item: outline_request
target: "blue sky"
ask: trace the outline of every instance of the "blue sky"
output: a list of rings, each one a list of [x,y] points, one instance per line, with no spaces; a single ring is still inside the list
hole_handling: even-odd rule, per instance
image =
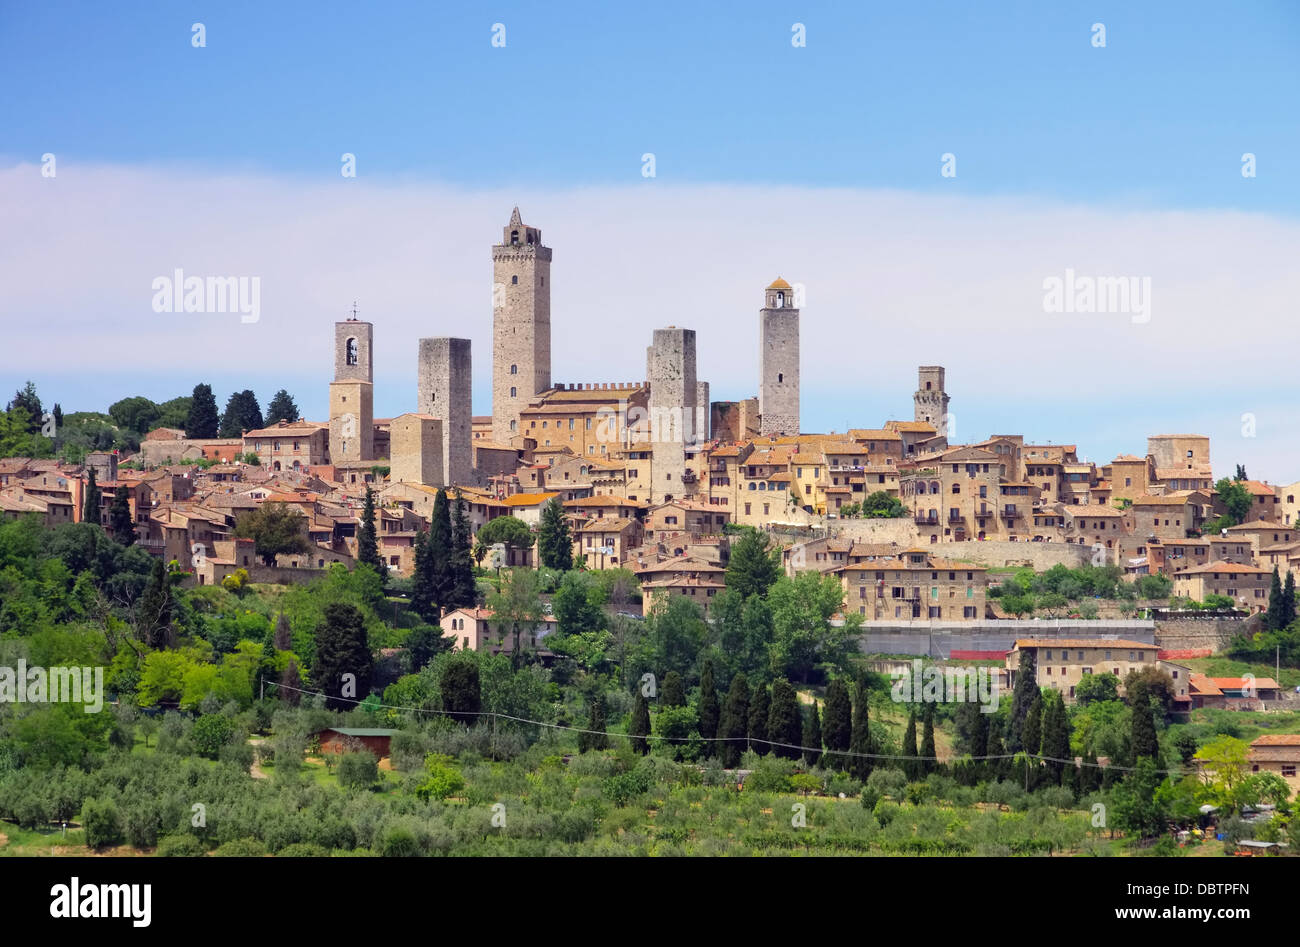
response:
[[[9,173],[3,196],[30,212],[37,235],[13,225],[0,250],[44,247],[58,267],[40,283],[29,264],[7,273],[3,319],[71,330],[87,315],[77,299],[98,298],[96,317],[130,327],[130,302],[94,289],[113,279],[93,264],[115,222],[129,241],[140,223],[173,240],[180,265],[207,238],[250,248],[282,218],[356,244],[359,278],[320,297],[283,307],[284,331],[323,336],[298,358],[194,359],[209,346],[203,331],[167,342],[150,365],[85,370],[15,352],[0,358],[0,380],[11,389],[29,375],[67,407],[96,408],[129,393],[164,397],[190,389],[198,373],[219,391],[252,386],[264,399],[285,383],[314,417],[324,410],[328,325],[356,295],[379,322],[381,373],[384,331],[403,353],[419,334],[459,334],[474,325],[476,412],[488,411],[490,310],[460,302],[454,315],[399,322],[384,326],[386,297],[366,281],[402,250],[383,245],[386,228],[365,210],[404,193],[430,194],[426,230],[461,218],[455,195],[492,210],[456,236],[474,252],[411,276],[477,302],[491,278],[486,249],[516,201],[556,248],[556,322],[566,319],[563,281],[598,279],[579,267],[614,229],[583,192],[626,195],[629,214],[670,192],[686,213],[714,190],[741,189],[758,207],[728,231],[714,220],[695,229],[728,239],[685,249],[663,240],[601,262],[628,267],[620,283],[632,297],[668,291],[658,282],[700,258],[753,255],[754,273],[734,273],[738,325],[755,315],[758,281],[810,269],[827,241],[871,229],[872,248],[903,242],[943,278],[982,237],[977,226],[907,227],[910,215],[791,226],[827,194],[895,194],[920,203],[963,201],[948,210],[966,225],[992,207],[1002,213],[989,237],[1014,254],[1021,212],[1047,231],[1058,216],[1104,214],[1076,253],[1126,272],[1165,272],[1139,249],[1117,262],[1104,253],[1132,229],[1175,258],[1186,219],[1209,235],[1195,250],[1213,260],[1213,233],[1281,233],[1259,245],[1293,251],[1300,190],[1300,3],[1121,3],[605,4],[57,3],[0,5],[0,174]],[[1284,423],[1290,378],[1256,372],[1180,389],[1214,340],[1204,336],[1146,379],[1089,379],[1088,369],[1157,341],[1110,323],[1006,338],[1081,368],[1076,399],[1043,397],[1037,380],[1061,375],[1053,365],[991,378],[958,329],[904,345],[893,367],[848,375],[810,371],[809,357],[829,347],[810,301],[805,324],[805,428],[865,426],[908,413],[918,349],[949,365],[950,387],[963,397],[972,439],[996,430],[1075,442],[1091,456],[1138,450],[1153,428],[1234,431],[1243,412],[1275,413],[1271,448],[1255,442],[1215,452],[1216,468],[1253,456],[1278,466],[1296,431]],[[1275,322],[1292,287],[1260,250],[1214,303],[1249,335],[1245,351],[1291,360],[1293,336]],[[638,316],[622,341],[572,299],[572,319],[601,330],[621,361],[603,375],[557,352],[556,380],[633,378],[651,326]],[[926,322],[929,306],[961,304],[982,273],[976,266],[943,295],[871,317]],[[79,198],[55,213],[33,172],[46,152],[59,156],[59,185]],[[268,183],[289,201],[255,204],[243,229],[219,208]],[[714,357],[715,397],[743,397],[757,384],[729,378],[726,351]],[[404,360],[399,384],[377,390],[377,413],[408,411]],[[161,200],[142,181],[184,179],[191,199]],[[351,184],[362,216],[335,215],[328,195]],[[1180,299],[1204,294],[1171,270],[1159,286]],[[863,255],[862,292],[892,274],[871,269],[876,252]],[[1267,285],[1270,293],[1235,313],[1234,293]],[[338,173],[343,151],[357,155],[358,179],[345,184]],[[686,305],[682,321],[707,327],[714,313]],[[769,261],[757,247],[784,233],[781,257]],[[1257,155],[1258,177],[1241,177],[1242,153]],[[806,25],[807,48],[791,47],[792,23]],[[943,153],[956,155],[957,177],[939,176]],[[996,339],[1006,328],[990,317],[977,336]],[[656,154],[656,179],[641,177],[644,152]],[[204,23],[207,47],[191,47],[192,23]],[[157,342],[153,325],[136,329],[141,349]],[[506,47],[491,46],[493,23],[505,24]],[[1095,22],[1105,24],[1106,48],[1091,45]],[[163,253],[138,265],[169,272]],[[1283,479],[1300,477],[1300,465],[1270,472]]]

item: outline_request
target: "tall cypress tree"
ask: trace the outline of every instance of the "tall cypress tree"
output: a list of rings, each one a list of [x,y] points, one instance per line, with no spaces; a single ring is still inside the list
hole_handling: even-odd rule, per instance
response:
[[[650,732],[650,719],[647,699],[638,687],[635,699],[634,707],[629,720],[628,733],[632,738],[630,742],[634,751],[643,755],[649,753],[649,744],[646,738]]]
[[[376,513],[373,492],[368,484],[366,490],[360,528],[358,532],[358,562],[371,566],[379,575],[382,581],[386,582],[388,569],[379,554],[376,527]]]
[[[745,747],[748,730],[749,698],[748,682],[744,673],[740,672],[733,679],[722,710],[719,735],[723,740],[723,763],[726,768],[735,768],[739,762]]]
[[[553,497],[542,509],[538,532],[538,548],[541,565],[545,567],[565,571],[572,568],[572,539],[563,507],[558,497]]]
[[[935,733],[935,704],[927,703],[924,709],[921,747],[919,753],[919,760],[922,773],[927,775],[932,772],[938,771],[937,752]]]
[[[759,685],[754,690],[751,696],[749,712],[748,727],[749,744],[751,749],[761,756],[767,755],[771,748],[769,743],[768,724],[768,718],[770,710],[770,696],[767,686]]]
[[[169,646],[171,642],[172,597],[170,577],[161,559],[156,559],[150,580],[136,608],[136,624],[138,637],[148,648],[157,650]]]
[[[804,748],[804,760],[808,766],[813,767],[820,765],[822,754],[823,739],[818,705],[814,702],[804,716],[804,725],[802,735],[802,741]]]
[[[193,390],[191,403],[184,429],[186,438],[195,439],[208,439],[217,437],[220,423],[216,401],[210,386],[205,383],[199,383]]]
[[[441,610],[447,607],[453,594],[455,579],[452,569],[452,528],[449,503],[445,490],[440,488],[435,497],[428,534],[430,565],[432,577],[434,600]]]
[[[1143,757],[1151,758],[1159,767],[1160,763],[1159,746],[1149,691],[1145,684],[1139,684],[1130,696],[1132,720],[1131,725],[1130,750],[1133,764]]]
[[[871,751],[871,740],[869,727],[868,692],[864,681],[858,681],[857,692],[853,708],[853,716],[850,749],[855,755],[851,757],[850,772],[857,779],[865,783],[873,768],[873,761],[869,755]]]
[[[1288,571],[1283,590],[1283,606],[1282,615],[1283,627],[1287,627],[1296,619],[1296,589],[1294,572]]]
[[[89,467],[88,474],[83,500],[82,521],[100,525],[100,514],[101,492],[96,482],[96,473],[94,467]]]
[[[918,764],[918,757],[916,716],[914,707],[909,705],[908,717],[903,739],[901,751],[904,774],[909,781],[917,781],[921,775],[921,768]]]
[[[990,726],[988,732],[988,739],[986,753],[987,758],[982,767],[982,771],[987,781],[995,782],[1005,777],[1008,768],[1007,761],[1004,757],[1006,750],[999,728]]]
[[[606,734],[604,695],[595,691],[588,700],[589,712],[586,731],[579,734],[579,750],[584,753],[590,750],[602,750],[608,746],[608,738]]]
[[[704,755],[708,756],[713,755],[716,750],[716,744],[711,741],[718,736],[720,709],[716,688],[713,662],[711,658],[705,658],[701,673],[697,711],[700,736],[705,739]]]
[[[852,710],[848,689],[843,679],[837,678],[831,681],[827,688],[825,703],[825,714],[823,726],[824,742],[833,764],[840,769],[848,768],[849,758],[844,753],[850,749],[852,730]]]
[[[410,600],[412,609],[425,621],[432,622],[438,618],[435,577],[433,573],[433,561],[429,541],[429,530],[421,530],[417,535],[415,541],[415,553]]]
[[[1018,752],[1024,748],[1023,730],[1026,716],[1039,693],[1039,687],[1037,682],[1036,651],[1029,648],[1021,650],[1013,695],[1011,712],[1008,718],[1008,727],[1006,743],[1007,750],[1012,753]]]
[[[1054,692],[1049,692],[1043,717],[1042,742],[1042,754],[1049,759],[1046,766],[1053,783],[1065,785],[1065,775],[1073,770],[1074,766],[1070,751],[1070,725],[1061,694]],[[1070,760],[1067,764],[1056,760]]]
[[[278,651],[288,651],[292,649],[292,642],[290,625],[283,611],[280,611],[274,632],[273,639],[273,647]]]
[[[1265,627],[1270,630],[1278,630],[1285,627],[1287,623],[1283,618],[1285,607],[1283,588],[1279,575],[1278,567],[1275,565],[1272,573],[1267,611],[1265,617]]]
[[[290,658],[280,679],[279,695],[281,699],[292,706],[298,706],[301,696],[302,682],[299,674],[297,662]]]
[[[129,501],[129,489],[124,485],[119,485],[115,492],[109,515],[109,527],[114,540],[125,546],[131,546],[136,540],[135,526],[132,519]]]
[[[682,707],[686,705],[685,693],[681,675],[675,670],[670,670],[664,677],[659,699],[661,706],[666,707]]]
[[[472,533],[465,501],[460,492],[456,491],[451,505],[451,568],[452,582],[448,606],[454,608],[475,606],[477,593],[473,570]]]
[[[775,755],[789,759],[798,759],[801,754],[800,745],[803,729],[798,700],[794,689],[790,683],[782,678],[778,678],[772,683],[770,706],[768,715],[767,732],[768,739],[774,744],[772,751]]]
[[[312,678],[318,689],[327,694],[327,707],[337,710],[351,710],[368,695],[373,663],[364,616],[355,606],[344,602],[336,602],[325,607],[324,620],[318,627],[316,634],[316,658],[312,668]]]
[[[1042,737],[1042,718],[1043,704],[1041,691],[1037,691],[1027,713],[1022,731],[1022,748],[1024,752],[1031,754],[1037,754],[1041,751]]]

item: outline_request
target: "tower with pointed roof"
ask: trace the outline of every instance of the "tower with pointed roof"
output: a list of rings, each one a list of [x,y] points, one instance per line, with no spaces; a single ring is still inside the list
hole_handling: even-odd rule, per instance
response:
[[[552,250],[543,245],[540,229],[523,224],[519,210],[516,206],[503,232],[502,243],[492,247],[493,271],[493,386],[492,421],[493,440],[507,444],[523,432],[519,430],[520,413],[536,395],[550,388],[550,274]]]
[[[760,436],[797,435],[800,431],[800,385],[799,310],[794,306],[793,287],[779,277],[765,289],[765,305],[760,311],[760,373],[759,394]]]

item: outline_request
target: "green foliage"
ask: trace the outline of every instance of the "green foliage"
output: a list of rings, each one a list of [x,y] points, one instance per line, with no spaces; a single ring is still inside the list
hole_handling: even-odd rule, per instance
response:
[[[337,763],[337,773],[340,786],[349,790],[368,790],[380,780],[376,757],[366,749],[352,752],[345,752],[339,755]]]
[[[445,664],[441,677],[442,709],[450,713],[453,719],[463,724],[473,724],[478,722],[478,716],[482,708],[481,678],[477,661],[467,653],[461,651]]]
[[[1223,478],[1215,483],[1215,489],[1219,502],[1223,504],[1226,511],[1226,518],[1232,521],[1226,525],[1236,525],[1245,522],[1250,512],[1254,501],[1246,487],[1240,481]]]
[[[884,491],[877,491],[867,496],[861,505],[861,515],[868,518],[898,518],[907,516],[909,511],[897,498]]]
[[[282,502],[269,500],[263,502],[255,509],[240,514],[236,520],[234,535],[239,538],[248,538],[254,540],[256,553],[266,566],[275,566],[279,555],[306,554],[311,550],[306,533],[306,519],[297,509]]]
[[[442,801],[461,792],[465,786],[465,781],[460,770],[449,755],[430,753],[425,759],[425,778],[416,790],[416,794],[422,799]]]
[[[260,405],[255,395],[251,390],[245,390],[231,394],[221,420],[218,435],[223,438],[240,438],[245,431],[262,429],[264,425]]]
[[[543,508],[541,513],[537,539],[540,562],[543,567],[564,571],[573,568],[573,541],[563,507],[558,497],[552,498]]]
[[[729,589],[734,589],[743,599],[753,595],[764,596],[781,575],[780,550],[772,547],[770,537],[766,534],[752,528],[744,528],[739,534],[739,538],[733,540],[726,575],[726,584]]]
[[[778,678],[772,683],[770,703],[767,722],[767,738],[773,743],[772,752],[778,756],[793,760],[801,757],[802,720],[795,689],[784,678]]]
[[[357,559],[359,563],[369,566],[379,576],[382,582],[386,581],[388,571],[387,566],[380,555],[378,549],[374,495],[372,489],[367,484],[364,500],[363,509],[357,541],[358,549]]]
[[[1118,689],[1119,681],[1116,676],[1108,672],[1082,675],[1075,689],[1075,699],[1081,705],[1086,706],[1095,702],[1104,701],[1114,701],[1119,699]]]
[[[344,603],[335,603],[326,607],[324,624],[317,629],[315,661],[312,668],[313,680],[317,687],[328,695],[327,704],[331,709],[349,709],[369,693],[373,660],[370,649],[364,616],[356,606]]]
[[[280,421],[294,422],[300,419],[299,410],[294,400],[283,387],[273,397],[267,409],[265,420],[265,426],[271,426],[276,424]]]
[[[220,714],[204,714],[197,719],[191,732],[191,737],[195,749],[200,755],[210,759],[216,759],[225,745],[238,730],[233,720]]]
[[[490,546],[500,543],[516,549],[525,549],[531,547],[534,541],[533,533],[526,523],[514,516],[499,516],[482,526],[477,535],[478,542],[486,546]]]
[[[220,423],[216,401],[210,386],[205,383],[200,383],[194,388],[188,413],[184,425],[185,437],[192,439],[216,438],[218,434]]]
[[[88,798],[83,804],[81,816],[86,842],[89,847],[97,849],[122,843],[124,836],[123,821],[119,809],[111,799]]]
[[[722,749],[723,765],[727,768],[735,768],[739,763],[741,755],[745,749],[749,730],[748,726],[750,695],[748,680],[742,671],[734,677],[722,709],[719,727],[719,737],[723,740]]]
[[[649,752],[649,744],[645,737],[651,733],[650,718],[647,699],[639,688],[636,693],[632,713],[629,719],[627,731],[630,737],[630,745],[634,751],[643,755]]]

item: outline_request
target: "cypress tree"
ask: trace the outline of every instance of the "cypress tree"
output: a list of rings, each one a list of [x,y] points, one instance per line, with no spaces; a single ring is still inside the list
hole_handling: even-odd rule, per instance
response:
[[[767,686],[759,685],[753,691],[750,702],[748,722],[749,747],[762,757],[770,752],[768,728],[768,718],[770,711],[770,696]]]
[[[455,586],[452,558],[452,543],[453,537],[449,502],[445,490],[440,488],[437,492],[431,516],[428,538],[433,599],[440,610],[447,608]]]
[[[172,595],[170,577],[161,559],[156,559],[150,580],[138,604],[136,614],[137,633],[147,647],[155,650],[167,647],[171,642]]]
[[[1083,794],[1095,792],[1101,787],[1103,775],[1095,752],[1090,749],[1085,754],[1081,771],[1081,790]]]
[[[473,569],[472,542],[472,532],[466,508],[466,502],[458,490],[451,505],[451,570],[452,580],[449,607],[473,607],[478,599]]]
[[[538,530],[538,549],[542,566],[565,571],[572,568],[572,539],[562,505],[558,497],[554,497],[543,507]]]
[[[1296,619],[1296,590],[1294,573],[1289,571],[1283,589],[1283,606],[1282,615],[1283,627],[1287,627]]]
[[[660,704],[665,707],[682,707],[686,705],[686,698],[681,676],[677,671],[672,670],[665,675],[660,695]]]
[[[921,776],[917,758],[918,754],[916,718],[914,707],[909,705],[908,718],[901,749],[901,754],[904,758],[902,762],[904,774],[909,781],[917,781]]]
[[[716,744],[709,741],[718,736],[720,709],[716,688],[713,662],[711,658],[706,658],[701,672],[698,711],[699,733],[705,739],[704,754],[708,756],[713,755],[716,750]]]
[[[1270,630],[1278,630],[1285,627],[1286,622],[1283,617],[1285,606],[1283,590],[1279,575],[1278,568],[1275,564],[1272,574],[1269,595],[1269,601],[1265,618],[1265,627]]]
[[[114,500],[110,508],[109,519],[110,530],[115,541],[125,546],[131,546],[136,540],[135,528],[132,518],[129,503],[129,489],[124,485],[119,485],[115,491]]]
[[[210,386],[200,382],[193,390],[190,407],[184,428],[186,439],[210,439],[217,437],[220,423],[216,401]]]
[[[280,610],[273,636],[273,647],[278,651],[288,651],[292,649],[291,629],[288,621],[283,612]]]
[[[828,684],[825,702],[825,716],[823,724],[824,742],[834,765],[841,769],[847,769],[849,758],[844,753],[850,749],[852,729],[852,711],[848,689],[843,679],[835,678]]]
[[[801,754],[799,747],[803,734],[803,729],[798,699],[794,689],[790,683],[781,677],[772,683],[770,707],[768,715],[767,732],[768,739],[775,745],[771,748],[775,755],[789,759],[798,759]]]
[[[1037,683],[1036,652],[1032,649],[1025,649],[1021,651],[1014,690],[1011,712],[1008,718],[1008,726],[1006,744],[1008,752],[1014,753],[1024,749],[1023,731],[1026,717],[1040,690]]]
[[[1041,751],[1042,739],[1042,722],[1043,702],[1040,690],[1034,694],[1034,699],[1026,716],[1022,732],[1022,748],[1024,752],[1031,754],[1037,754]]]
[[[425,621],[432,622],[436,620],[439,614],[436,605],[435,577],[433,573],[433,560],[430,547],[428,530],[421,530],[415,540],[415,553],[410,600],[412,609]]]
[[[740,672],[733,679],[722,710],[719,735],[723,740],[723,763],[726,768],[735,768],[738,764],[745,747],[748,729],[749,691],[747,679],[744,673]]]
[[[920,770],[924,775],[938,770],[937,753],[934,724],[935,709],[933,703],[926,703],[923,713],[923,725],[922,740],[919,755]]]
[[[1007,771],[1007,761],[1004,757],[1006,750],[1000,730],[995,727],[990,726],[986,754],[988,758],[984,761],[983,770],[988,782],[995,782],[1003,778]]]
[[[450,714],[452,719],[469,727],[485,719],[482,713],[482,694],[481,677],[478,664],[468,657],[451,661],[444,666],[440,681],[442,709]]]
[[[302,684],[296,660],[290,659],[280,679],[280,685],[279,693],[281,700],[295,707],[299,704],[301,697],[300,691]]]
[[[337,710],[351,710],[369,694],[373,658],[370,650],[364,616],[355,606],[340,601],[326,606],[323,623],[318,626],[316,634],[316,658],[311,672],[318,689],[327,694],[327,707]],[[354,687],[347,689],[345,675],[351,674]]]
[[[1071,775],[1074,765],[1070,750],[1070,725],[1061,694],[1053,692],[1049,694],[1043,719],[1042,754],[1050,758],[1046,766],[1054,783],[1063,785],[1067,772]],[[1052,760],[1069,760],[1068,764]]]
[[[379,554],[375,521],[376,515],[373,492],[367,484],[360,529],[358,533],[358,562],[369,566],[376,570],[382,581],[387,582],[387,569]]]
[[[802,743],[805,748],[804,759],[809,768],[820,765],[822,754],[822,731],[819,710],[815,701],[804,716],[804,725],[802,735]]]
[[[238,438],[246,431],[264,428],[262,413],[254,392],[247,390],[231,394],[221,420],[218,435],[223,438]]]
[[[850,749],[855,755],[850,758],[850,771],[855,778],[863,782],[867,781],[873,767],[873,761],[869,755],[871,751],[871,744],[869,724],[868,692],[863,681],[859,681],[857,688],[857,698],[854,703]]]
[[[89,523],[100,524],[100,514],[101,492],[96,483],[96,475],[95,468],[91,467],[88,470],[88,477],[83,501],[82,520]]]
[[[648,702],[642,691],[637,689],[634,707],[629,720],[628,733],[632,738],[630,742],[634,751],[643,755],[649,753],[649,745],[646,738],[650,732],[650,720]]]
[[[975,716],[970,746],[971,755],[977,759],[988,754],[988,749],[990,737],[990,716],[977,708]],[[972,701],[971,706],[977,706]]]
[[[593,693],[588,701],[589,711],[586,732],[579,733],[579,746],[580,752],[605,749],[609,743],[606,734],[605,710],[603,694]]]
[[[1159,767],[1160,763],[1159,745],[1148,688],[1143,683],[1135,687],[1135,693],[1131,695],[1132,715],[1132,725],[1130,742],[1131,754],[1134,765],[1143,757],[1151,758]]]

